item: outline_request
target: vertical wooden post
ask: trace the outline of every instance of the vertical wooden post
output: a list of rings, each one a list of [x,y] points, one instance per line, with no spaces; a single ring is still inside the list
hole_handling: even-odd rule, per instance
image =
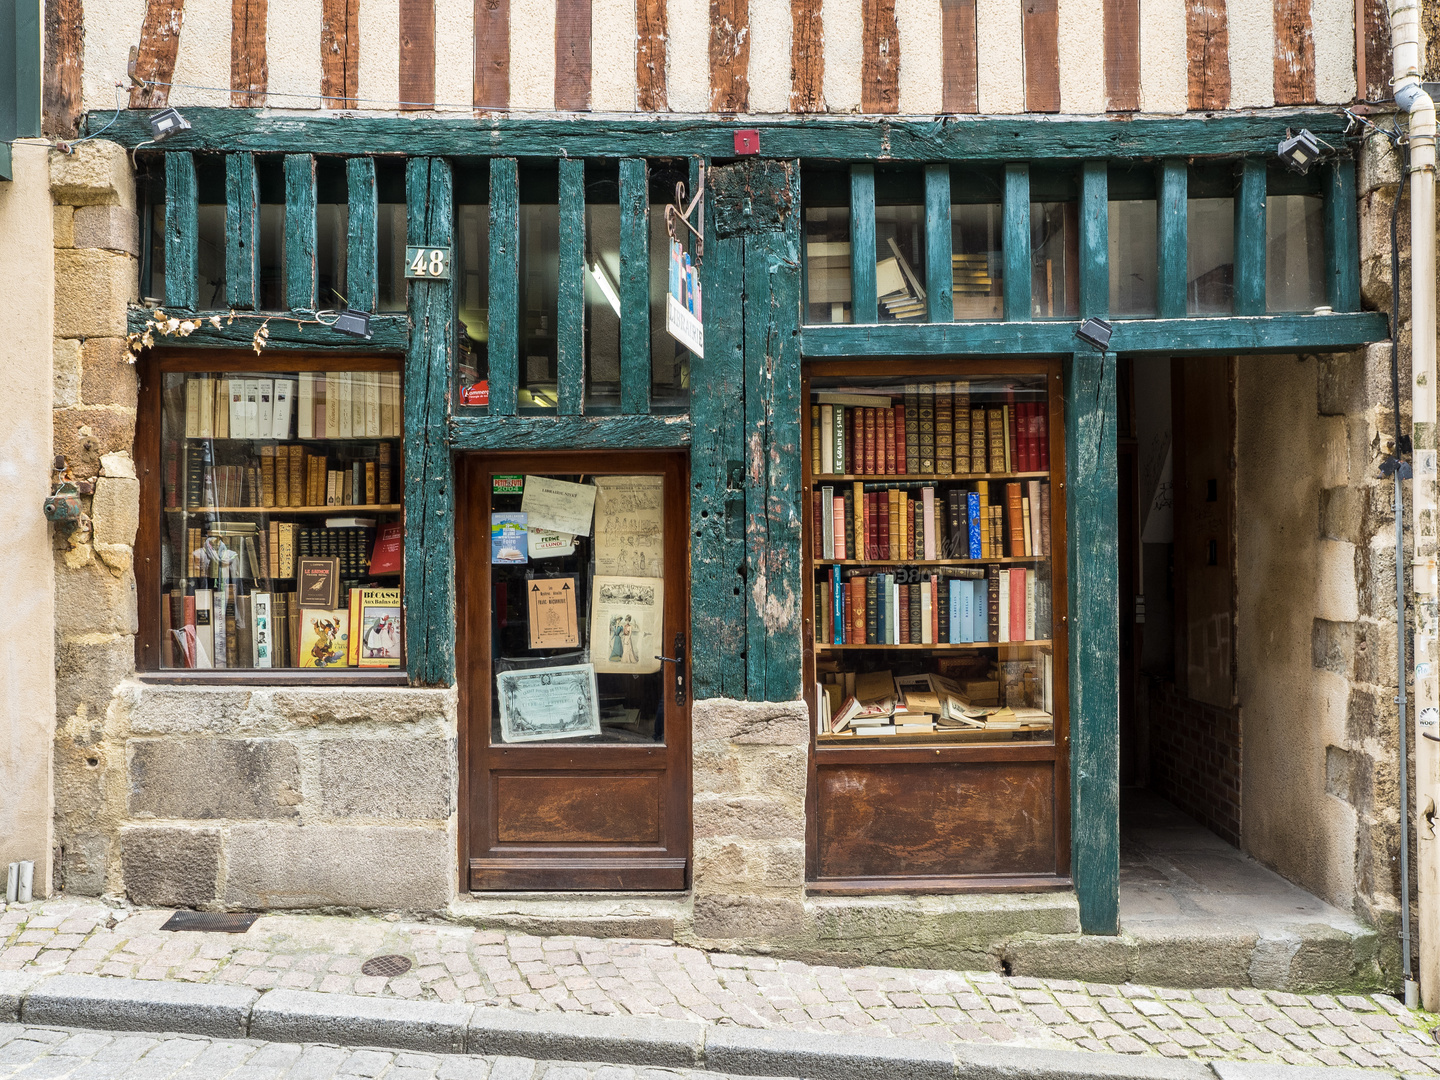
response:
[[[377,305],[378,284],[377,197],[373,157],[352,157],[346,162],[348,211],[347,257],[347,302],[350,309],[375,312]]]
[[[165,153],[165,254],[165,307],[192,310],[196,308],[198,288],[198,191],[193,155],[187,152]]]
[[[1325,206],[1325,253],[1327,273],[1327,301],[1336,313],[1360,311],[1358,270],[1359,261],[1355,167],[1353,160],[1339,160],[1325,166],[1324,198]]]
[[[235,309],[254,309],[257,305],[259,290],[259,271],[258,186],[253,155],[248,152],[237,152],[226,155],[226,304]]]
[[[619,162],[620,257],[620,278],[619,287],[621,307],[620,355],[621,411],[628,414],[649,413],[651,388],[649,222],[648,169],[646,160],[626,158]]]
[[[1172,158],[1164,161],[1159,167],[1157,213],[1158,266],[1156,295],[1158,316],[1162,318],[1183,318],[1187,312],[1188,246],[1188,166],[1185,160]]]
[[[1032,317],[1031,207],[1028,163],[1006,164],[1005,170],[1002,211],[1003,215],[1002,241],[1004,265],[1003,281],[1004,317],[1006,321],[1029,321]]]
[[[1087,161],[1082,164],[1079,206],[1079,313],[1082,318],[1095,316],[1106,317],[1109,312],[1108,233],[1108,180],[1107,163],[1103,161]]]
[[[744,241],[744,364],[747,587],[747,657],[748,699],[762,701],[790,701],[800,696],[802,610],[801,549],[802,452],[809,452],[801,431],[808,432],[808,409],[803,427],[801,422],[799,332],[800,300],[800,262],[799,161],[787,162],[788,209],[779,228],[750,234]],[[753,197],[782,200],[787,192],[767,189],[756,190]]]
[[[1072,355],[1066,380],[1067,545],[1070,665],[1070,700],[1072,831],[1072,859],[1082,932],[1116,935],[1119,929],[1119,673],[1118,518],[1116,355],[1089,351]]]
[[[584,159],[566,157],[559,160],[559,258],[557,312],[557,340],[558,414],[563,415],[579,415],[583,410],[585,372],[583,348],[584,343],[585,219]]]
[[[314,310],[316,306],[317,278],[316,251],[316,187],[314,158],[307,154],[291,154],[284,157],[285,196],[285,303],[290,310]]]
[[[1234,209],[1234,315],[1259,315],[1265,313],[1266,255],[1266,170],[1264,160],[1246,158],[1242,163]]]
[[[519,236],[518,164],[515,158],[493,158],[490,164],[489,240],[490,250],[488,314],[489,411],[490,415],[511,416],[516,415],[519,357]]]
[[[925,169],[927,319],[931,322],[947,322],[953,320],[953,271],[952,267],[953,239],[951,215],[950,173],[948,164],[928,164]]]
[[[405,362],[404,487],[406,538],[404,587],[407,669],[412,686],[450,685],[454,677],[454,500],[451,459],[446,427],[452,373],[450,363],[455,320],[453,281],[410,281],[407,304],[412,329]],[[406,167],[407,244],[449,247],[453,238],[453,203],[451,167],[443,158],[411,158]]]
[[[854,323],[872,323],[878,320],[876,285],[876,250],[874,172],[873,164],[851,166],[851,241],[852,317]]]
[[[744,464],[745,384],[743,306],[745,240],[739,236],[719,236],[715,226],[715,198],[708,192],[705,202],[705,256],[701,264],[705,356],[692,361],[691,378],[691,635],[706,646],[690,650],[695,699],[722,697],[744,699],[746,695],[746,489]]]

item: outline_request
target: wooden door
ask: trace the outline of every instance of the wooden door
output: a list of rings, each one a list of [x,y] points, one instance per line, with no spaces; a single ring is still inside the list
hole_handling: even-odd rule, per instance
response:
[[[688,885],[690,838],[690,736],[688,682],[688,500],[685,456],[677,453],[529,452],[463,458],[457,477],[462,508],[457,546],[458,660],[463,736],[466,874],[470,890],[680,890]],[[531,518],[544,523],[536,477],[594,489],[593,536],[574,536],[574,552],[509,518],[528,504]],[[548,588],[565,623],[570,608],[559,597],[566,583],[573,585],[577,648],[543,635],[537,647],[530,603]],[[504,537],[507,519],[512,534],[525,527],[525,562],[516,561],[516,539]],[[590,678],[597,718],[587,721]],[[590,634],[597,604],[599,632]],[[565,499],[578,492],[559,486]],[[664,534],[654,535],[657,514]],[[526,485],[538,501],[526,502]]]

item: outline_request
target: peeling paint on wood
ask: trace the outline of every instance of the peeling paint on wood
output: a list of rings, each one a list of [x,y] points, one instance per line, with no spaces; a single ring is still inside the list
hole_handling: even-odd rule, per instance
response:
[[[259,195],[253,155],[245,152],[226,156],[226,214],[225,279],[227,304],[232,308],[251,309],[257,306],[259,286]]]
[[[166,264],[164,299],[167,307],[194,311],[198,296],[198,196],[194,157],[188,153],[170,153],[165,156],[165,242]]]
[[[1106,161],[1089,161],[1082,165],[1079,207],[1079,277],[1078,298],[1081,317],[1108,316],[1109,310],[1108,237],[1108,174]]]
[[[636,0],[637,41],[636,50],[637,91],[636,108],[642,112],[663,112],[668,110],[666,57],[668,40],[666,0]]]
[[[1309,0],[1274,0],[1274,98],[1277,105],[1309,104],[1315,101],[1315,47]]]
[[[941,0],[943,66],[942,107],[945,112],[972,114],[978,112],[978,70],[976,0]]]
[[[232,0],[231,63],[230,81],[231,105],[235,107],[263,107],[268,84],[267,35],[268,0]]]
[[[156,85],[131,86],[129,104],[132,109],[161,108],[166,106],[175,67],[184,15],[184,0],[148,0],[135,60],[135,75],[142,82]]]
[[[361,157],[347,159],[348,221],[346,281],[348,306],[356,310],[372,312],[376,309],[378,286],[377,194],[373,158]]]
[[[316,249],[316,206],[317,202],[314,158],[308,154],[291,154],[284,158],[284,168],[286,203],[284,220],[285,234],[285,305],[291,310],[314,310],[316,306],[317,278]]]
[[[878,300],[876,290],[876,240],[874,178],[874,165],[864,164],[851,166],[851,248],[852,314],[855,323],[875,323],[878,319]]]
[[[1158,315],[1163,318],[1183,318],[1187,312],[1188,246],[1188,167],[1184,159],[1170,158],[1163,161],[1159,169],[1158,186],[1157,284],[1156,289]]]
[[[584,161],[566,157],[559,162],[559,231],[557,313],[557,357],[558,411],[561,416],[575,416],[583,411],[585,373],[584,336],[585,232]]]
[[[822,0],[791,0],[791,88],[788,107],[792,113],[825,112],[823,92],[824,76],[824,29]]]
[[[622,413],[642,414],[649,412],[652,376],[650,346],[650,290],[648,166],[644,159],[622,159],[619,173],[620,247],[620,390]]]
[[[332,351],[357,352],[357,338],[329,327],[310,324],[303,324],[277,319],[268,323],[267,351]],[[205,324],[187,338],[156,337],[155,348],[182,348],[188,350],[216,348],[232,349],[249,349],[258,322],[250,319],[225,322],[226,311],[215,311],[223,319],[218,329]],[[409,317],[402,313],[373,315],[370,324],[372,338],[364,344],[364,353],[401,353],[409,346]],[[127,313],[128,333],[143,331],[149,317],[147,309],[131,306]]]
[[[1228,108],[1231,88],[1228,33],[1228,14],[1225,0],[1185,0],[1187,35],[1188,105],[1191,110],[1222,110]]]
[[[449,421],[452,449],[457,451],[522,450],[683,449],[692,443],[692,425],[690,416],[615,416],[498,417],[459,415]]]
[[[948,164],[940,163],[925,166],[925,201],[926,223],[925,258],[925,286],[927,294],[927,319],[931,322],[947,322],[953,320],[953,278],[952,255],[953,236],[951,216],[950,172]]]
[[[322,103],[325,108],[338,109],[355,109],[358,90],[360,49],[358,19],[359,0],[323,0],[321,31],[321,85]]]
[[[489,292],[489,414],[512,417],[516,413],[519,363],[518,305],[519,301],[519,253],[518,162],[513,158],[493,158],[490,163],[489,237],[490,243]]]
[[[716,112],[748,112],[749,75],[749,0],[710,0],[710,32],[709,53],[710,75],[710,110]]]
[[[714,235],[724,237],[783,229],[792,208],[792,178],[789,163],[765,158],[748,158],[733,166],[709,169],[706,196],[714,215]]]
[[[1239,315],[1257,315],[1265,313],[1266,255],[1266,166],[1262,159],[1246,159],[1241,165],[1239,186],[1236,195],[1234,214],[1234,314]]]
[[[861,110],[867,113],[898,113],[899,100],[898,85],[900,57],[900,43],[894,0],[862,0],[862,41]]]
[[[1359,256],[1355,164],[1349,160],[1339,160],[1325,166],[1324,198],[1325,202],[1325,240],[1327,275],[1327,301],[1335,312],[1354,312],[1360,310],[1359,281]]]
[[[1003,199],[1004,315],[1007,321],[1029,321],[1032,316],[1031,218],[1029,168],[1026,163],[1006,165]]]

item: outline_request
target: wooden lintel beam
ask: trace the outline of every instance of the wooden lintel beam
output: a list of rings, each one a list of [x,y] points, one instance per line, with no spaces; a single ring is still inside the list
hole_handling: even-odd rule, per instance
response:
[[[460,414],[449,421],[451,447],[457,451],[540,449],[680,449],[690,445],[692,428],[689,415],[662,416],[656,415],[634,416],[623,415],[592,417],[571,416],[539,417],[530,416],[500,417]]]

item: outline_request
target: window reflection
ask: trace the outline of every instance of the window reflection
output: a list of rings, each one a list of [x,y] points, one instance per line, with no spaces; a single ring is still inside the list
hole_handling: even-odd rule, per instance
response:
[[[906,320],[924,320],[926,316],[926,295],[923,287],[925,211],[924,205],[876,205],[876,288],[880,321]]]
[[[959,204],[951,206],[953,311],[955,320],[1003,318],[1003,298],[1002,213],[1000,204]]]
[[[1060,202],[1031,202],[1032,316],[1036,318],[1074,318],[1078,312],[1078,225],[1077,204],[1072,201]]]
[[[1113,316],[1151,316],[1156,315],[1157,227],[1155,200],[1117,200],[1109,202],[1109,247],[1110,311]]]
[[[1230,198],[1194,198],[1187,201],[1187,313],[1194,315],[1220,315],[1233,313],[1234,239],[1234,200]]]
[[[1268,195],[1266,201],[1266,310],[1274,312],[1308,311],[1325,304],[1323,216],[1323,200],[1317,195]]]
[[[849,207],[808,207],[805,211],[806,264],[807,276],[807,321],[814,323],[848,323],[853,321],[851,267],[850,212]]]

